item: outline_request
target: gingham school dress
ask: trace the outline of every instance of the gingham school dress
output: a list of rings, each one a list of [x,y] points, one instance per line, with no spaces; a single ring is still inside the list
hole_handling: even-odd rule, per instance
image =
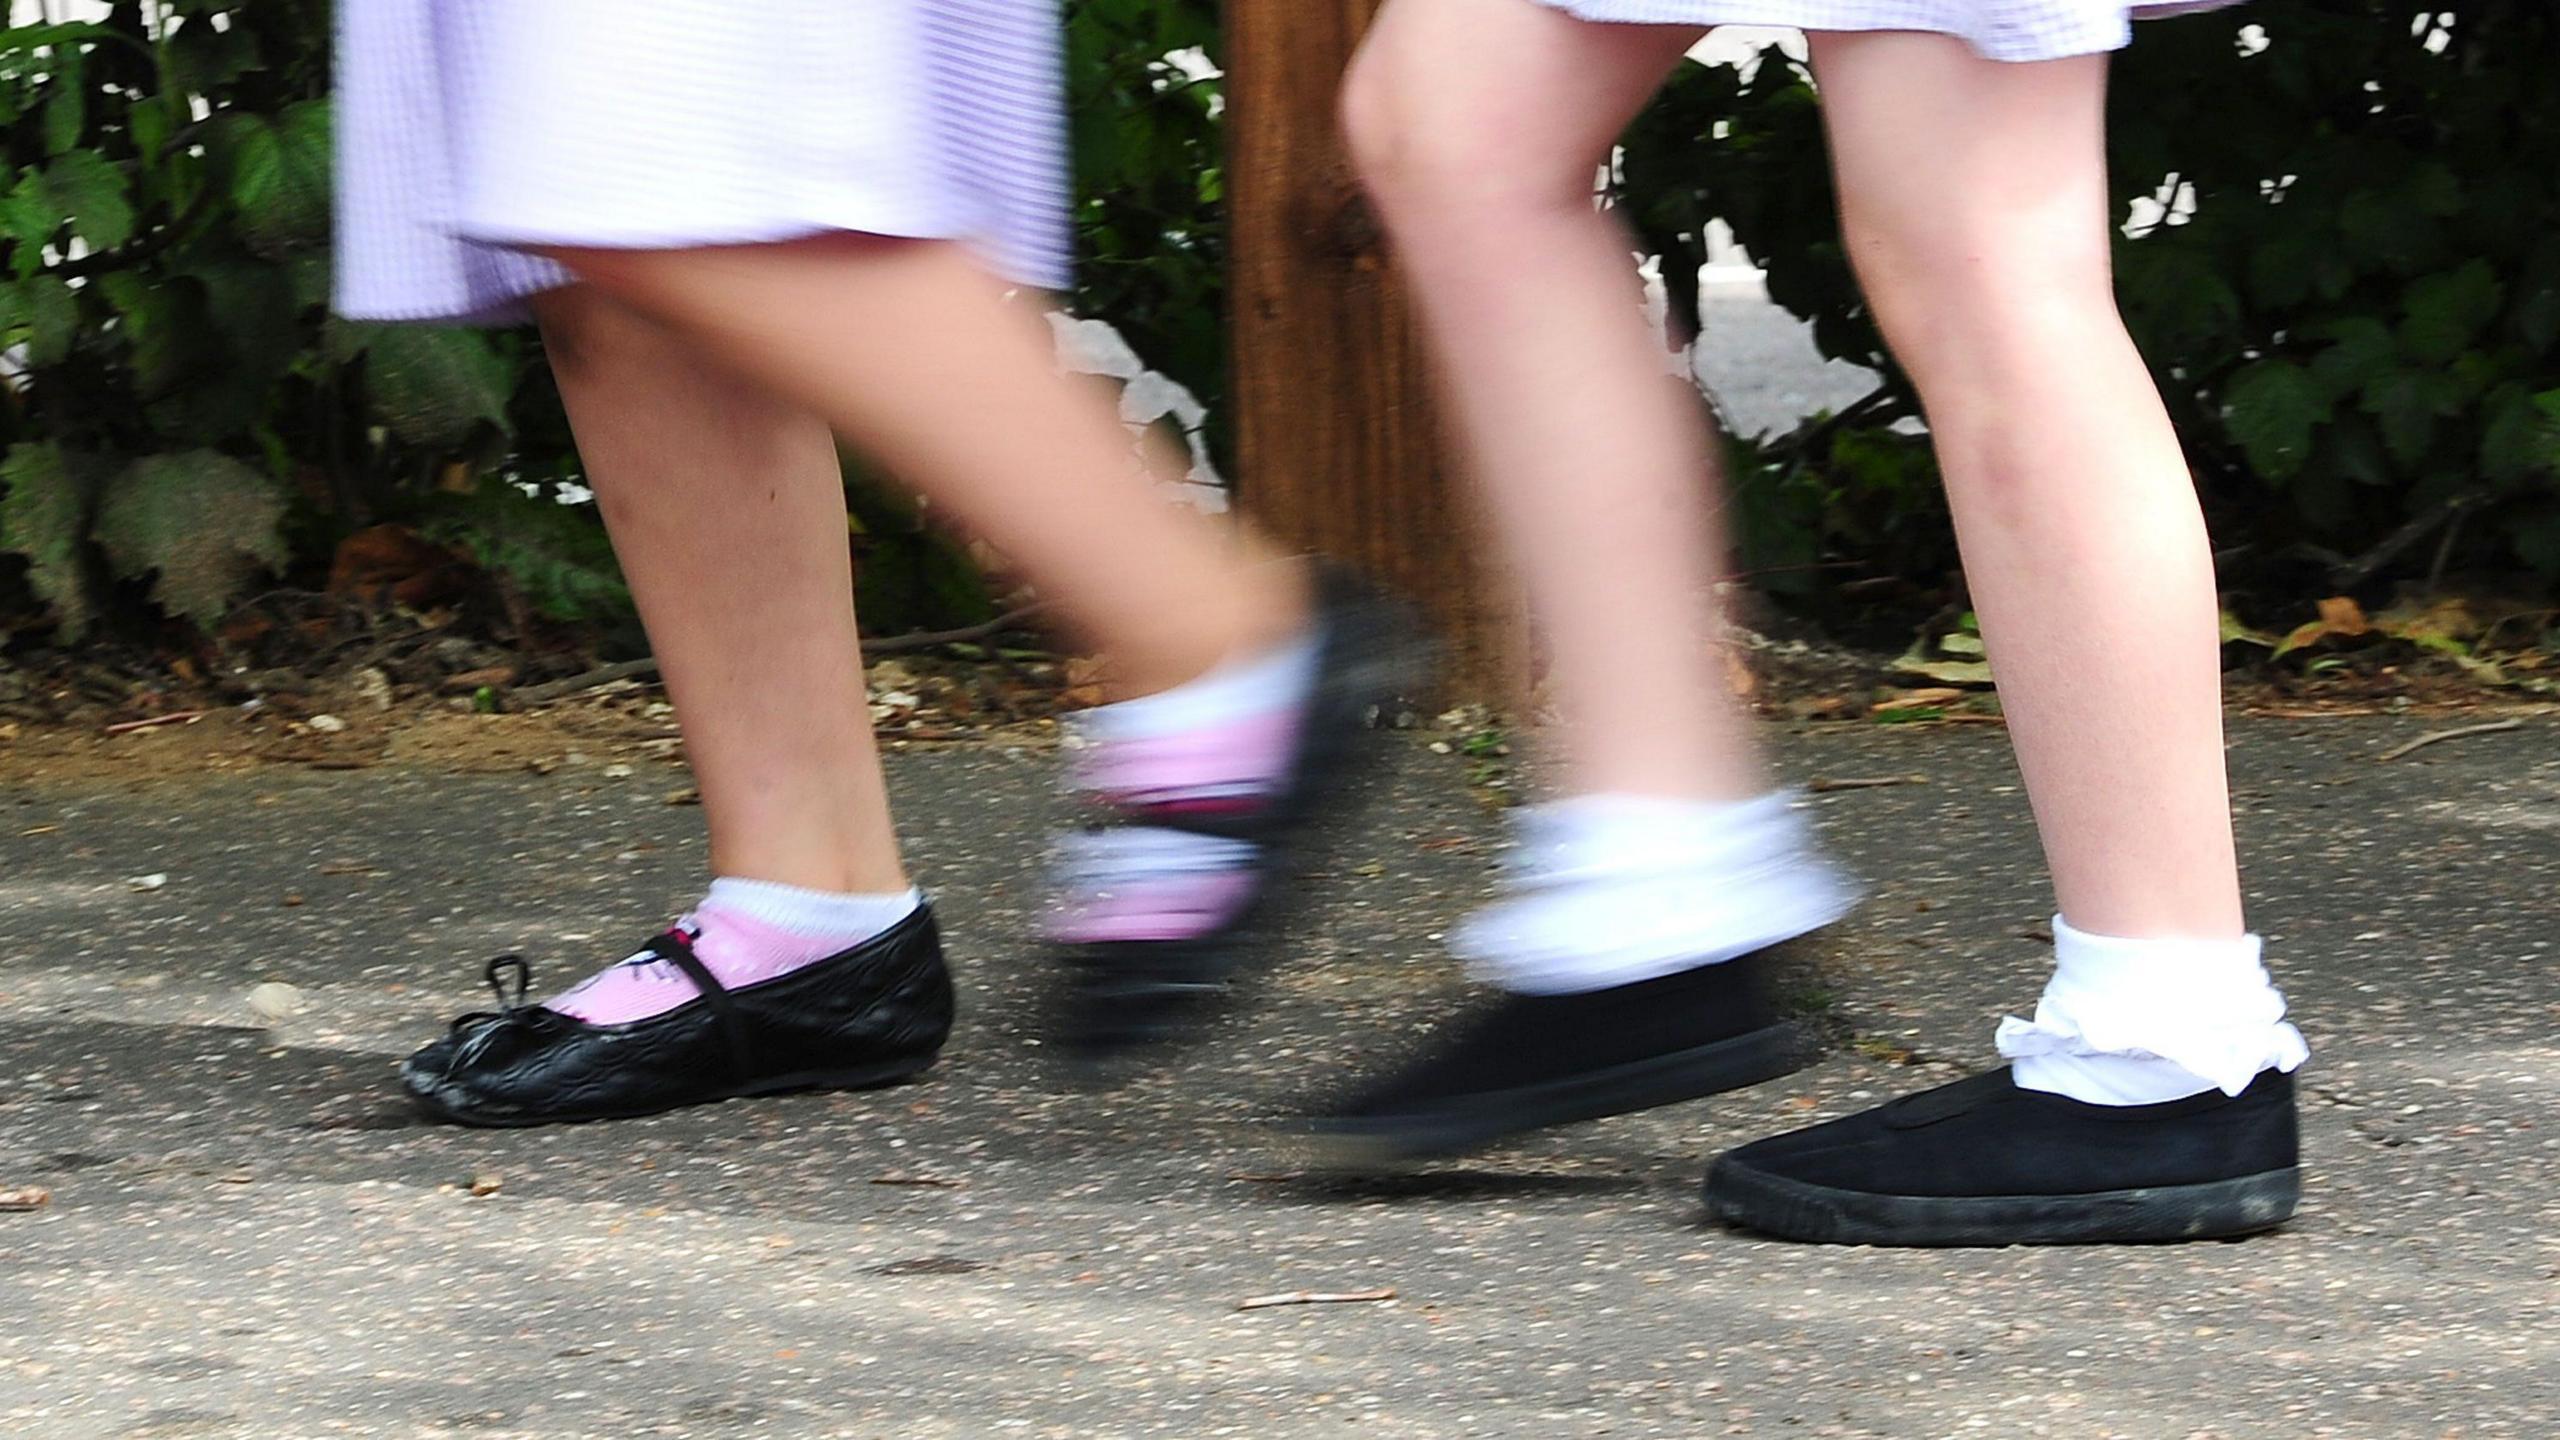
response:
[[[337,23],[338,311],[352,318],[480,323],[520,320],[525,296],[567,283],[565,271],[516,247],[543,243],[655,248],[778,240],[834,231],[964,239],[1014,282],[1056,289],[1067,279],[1067,196],[1057,0],[340,0]]]
[[[1738,25],[1788,27],[1811,31],[1920,31],[1942,33],[1962,39],[1988,59],[2015,62],[2047,60],[2120,49],[2130,42],[2130,21],[2223,8],[2243,0],[2154,0],[2150,3],[2128,3],[2124,0],[1539,0],[1550,7],[1591,21],[1699,26]]]

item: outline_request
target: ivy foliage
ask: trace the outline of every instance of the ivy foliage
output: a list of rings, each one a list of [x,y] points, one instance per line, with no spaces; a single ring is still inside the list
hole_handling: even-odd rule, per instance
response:
[[[17,347],[0,421],[0,550],[13,552],[60,638],[77,639],[98,621],[153,610],[207,626],[261,579],[325,555],[337,536],[434,494],[430,479],[457,460],[490,461],[511,451],[510,403],[525,389],[521,340],[466,332],[336,325],[328,321],[331,143],[326,0],[119,0],[103,22],[15,26],[0,43],[0,128],[15,177],[0,205],[0,340]]]
[[[343,537],[387,520],[409,525],[505,575],[535,610],[556,620],[620,619],[630,606],[592,504],[558,504],[583,478],[533,333],[356,324],[330,318],[330,0],[117,0],[102,23],[16,25],[0,39],[0,135],[14,176],[0,192],[0,598],[0,635],[37,626],[61,641],[167,614],[205,626],[269,576],[315,580]],[[1217,395],[1225,366],[1218,315],[1224,263],[1216,80],[1197,63],[1216,40],[1212,0],[1072,0],[1068,13],[1083,279],[1071,305],[1111,316],[1140,352],[1201,395]],[[978,617],[989,602],[962,553],[857,472],[851,478],[868,622],[893,629]]]
[[[268,577],[313,581],[342,537],[388,520],[416,527],[512,578],[535,609],[559,619],[621,617],[629,605],[590,505],[557,504],[582,477],[532,334],[355,325],[329,319],[329,0],[115,0],[102,23],[20,25],[0,36],[0,135],[11,169],[0,195],[0,632],[37,630],[60,640],[174,616],[203,626]],[[2284,585],[2380,583],[2449,566],[2560,575],[2560,86],[2560,13],[2541,0],[2259,0],[2237,10],[2145,26],[2114,76],[2115,187],[2123,215],[2165,199],[2170,219],[2123,238],[2117,256],[2125,312],[2168,397],[2225,551]],[[1772,298],[1809,322],[1824,353],[1878,369],[1877,392],[1841,413],[1737,445],[1738,502],[1752,567],[1813,594],[1825,564],[1934,576],[1954,559],[1915,396],[1885,354],[1839,245],[1816,94],[1804,69],[1772,50],[1749,66],[1687,67],[1631,134],[1615,198],[1663,265],[1676,313],[1693,314],[1708,222],[1721,218],[1765,266]],[[1110,320],[1148,361],[1212,402],[1224,392],[1226,228],[1213,0],[1069,0],[1066,10],[1081,269],[1072,309]],[[899,629],[987,613],[963,556],[856,476],[854,494],[871,622]],[[1211,449],[1232,466],[1213,403]]]
[[[2116,212],[2130,222],[2115,255],[2124,314],[2164,391],[2227,557],[2299,583],[2373,584],[2450,567],[2560,576],[2560,116],[2560,11],[2534,0],[2259,0],[2235,10],[2145,25],[2115,67],[2110,115]],[[1809,321],[1825,354],[1877,368],[1884,378],[1871,402],[1745,451],[1743,509],[1756,563],[1781,566],[1845,554],[1897,573],[1925,573],[1952,561],[1927,453],[1893,426],[1919,414],[1859,298],[1838,237],[1815,92],[1805,68],[1773,47],[1747,66],[1689,67],[1631,136],[1620,199],[1687,307],[1707,219],[1721,217],[1766,269],[1772,299]]]

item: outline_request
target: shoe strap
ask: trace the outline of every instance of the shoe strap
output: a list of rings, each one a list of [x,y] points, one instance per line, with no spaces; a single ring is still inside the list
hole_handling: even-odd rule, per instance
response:
[[[723,1032],[733,1071],[741,1078],[749,1074],[752,1057],[745,1022],[728,990],[694,952],[691,937],[679,929],[671,929],[650,941],[645,951],[671,964],[689,978],[713,1012]]]

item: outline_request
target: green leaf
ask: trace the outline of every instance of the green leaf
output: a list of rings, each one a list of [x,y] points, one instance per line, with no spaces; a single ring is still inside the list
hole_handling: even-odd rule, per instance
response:
[[[2529,348],[2537,352],[2548,351],[2560,337],[2560,286],[2546,285],[2536,291],[2516,309],[2516,325]]]
[[[305,101],[287,108],[273,120],[239,111],[227,117],[223,131],[229,190],[241,234],[253,250],[268,257],[320,243],[329,234],[330,180],[330,111],[326,101]]]
[[[423,326],[339,323],[331,326],[331,352],[342,361],[364,356],[369,397],[383,424],[399,437],[420,446],[449,449],[460,444],[482,421],[504,427],[513,374],[488,337],[476,331]]]
[[[2423,277],[2409,285],[2404,297],[2403,339],[2413,356],[2423,362],[2446,365],[2462,354],[2498,313],[2504,291],[2488,261],[2476,259],[2453,271]]]
[[[111,250],[125,243],[132,236],[135,217],[122,171],[94,151],[76,150],[55,158],[44,170],[43,189],[52,204],[93,251]]]
[[[2460,177],[2449,167],[2439,161],[2423,161],[2412,167],[2403,186],[2403,202],[2418,212],[2439,217],[2456,217],[2464,211],[2464,198]]]
[[[109,27],[93,23],[60,23],[13,26],[0,31],[0,56],[26,56],[42,49],[67,46],[94,41],[120,41],[127,38]],[[14,68],[24,70],[23,61]]]
[[[136,271],[116,270],[95,278],[91,284],[117,314],[116,337],[124,342],[125,356],[137,389],[146,399],[155,400],[210,374],[217,340],[195,287]]]
[[[51,366],[66,358],[78,336],[78,303],[68,283],[52,275],[37,275],[15,283],[14,321],[26,327],[29,365],[38,368]]]
[[[2403,195],[2391,190],[2364,190],[2348,196],[2339,213],[2340,231],[2350,258],[2361,263],[2406,273],[2425,264],[2439,249],[2439,224],[2434,218],[2409,205]]]
[[[1928,679],[1943,684],[1967,686],[1988,686],[1994,683],[1992,668],[1986,660],[1942,659],[1930,657],[1923,643],[1897,659],[1891,668],[1894,674]]]
[[[2485,423],[2482,432],[2479,461],[2482,474],[2494,481],[2511,481],[2551,467],[2560,448],[2554,446],[2554,426],[2538,409],[2531,393],[2519,382],[2500,387],[2484,404]]]
[[[2124,273],[2123,293],[2140,318],[2145,338],[2183,347],[2209,347],[2226,343],[2245,308],[2238,294],[2209,257],[2157,232],[2123,247],[2121,262]]]
[[[289,280],[294,308],[298,310],[308,310],[325,306],[331,298],[333,273],[330,257],[324,252],[298,255],[285,262],[283,269]]]
[[[2264,478],[2281,481],[2299,472],[2309,455],[2313,435],[2328,414],[2329,399],[2311,373],[2292,361],[2278,358],[2259,361],[2238,373],[2225,391],[2225,413],[2231,432],[2243,447],[2253,468]]]
[[[621,618],[630,615],[633,603],[594,507],[561,505],[546,495],[529,495],[509,481],[492,479],[467,496],[437,496],[439,513],[421,528],[429,538],[463,547],[481,567],[512,578],[537,611],[552,619],[570,622]]]
[[[2396,477],[2374,425],[2366,415],[2356,410],[2333,411],[2320,455],[2339,477],[2365,486],[2380,486],[2393,483]]]
[[[33,276],[44,265],[43,251],[63,226],[64,214],[47,190],[42,172],[31,168],[23,172],[6,197],[0,197],[0,232],[14,243],[16,273],[21,277]]]
[[[286,504],[276,485],[239,462],[212,450],[198,450],[141,458],[109,480],[99,506],[95,532],[116,574],[132,580],[154,575],[151,596],[164,609],[204,627],[214,624],[260,573],[283,568],[289,557],[278,529]]]
[[[2323,332],[2333,343],[2314,358],[2310,368],[2325,394],[2333,401],[2352,395],[2378,375],[2397,363],[2398,344],[2390,328],[2381,321],[2358,315],[2324,327]]]
[[[2277,637],[2247,625],[2228,609],[2220,611],[2219,633],[2222,644],[2244,643],[2272,650],[2278,642]]]
[[[153,287],[154,293],[171,301],[174,308],[155,317],[154,337],[165,338],[160,346],[137,345],[136,373],[147,373],[146,358],[160,362],[160,383],[147,385],[150,421],[165,435],[199,443],[228,442],[257,426],[271,412],[277,384],[297,359],[305,336],[290,274],[276,265],[229,262],[207,265],[178,283]],[[181,317],[179,344],[165,343],[171,314]],[[275,473],[291,468],[288,459]]]
[[[2364,390],[2361,406],[2379,422],[2386,450],[2403,466],[2414,465],[2424,457],[2433,442],[2436,410],[2426,372],[2401,371],[2375,379]]]
[[[216,30],[205,15],[181,18],[170,31],[165,48],[168,59],[170,89],[178,93],[200,95],[216,91],[257,67],[261,58],[256,33],[236,22],[224,30]]]
[[[53,72],[47,86],[51,93],[43,112],[44,147],[47,155],[60,155],[74,149],[80,141],[87,119],[86,103],[85,60],[81,52],[64,47],[56,51],[51,61]]]
[[[2313,275],[2321,257],[2334,243],[2321,236],[2299,231],[2279,231],[2249,254],[2249,289],[2256,304],[2266,307],[2288,307],[2300,304],[2311,292]]]
[[[64,640],[77,641],[85,632],[92,617],[83,541],[88,531],[91,491],[84,468],[52,442],[29,442],[12,447],[0,464],[0,548],[28,558],[30,586],[50,607]]]

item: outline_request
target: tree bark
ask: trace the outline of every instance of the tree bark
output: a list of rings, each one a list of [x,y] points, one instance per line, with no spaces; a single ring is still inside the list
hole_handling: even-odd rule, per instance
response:
[[[1225,0],[1229,150],[1227,184],[1232,218],[1231,337],[1240,507],[1281,543],[1350,562],[1425,610],[1446,653],[1440,699],[1502,704],[1513,690],[1515,633],[1471,512],[1454,492],[1433,410],[1421,344],[1384,242],[1342,150],[1335,112],[1340,77],[1379,0]]]

